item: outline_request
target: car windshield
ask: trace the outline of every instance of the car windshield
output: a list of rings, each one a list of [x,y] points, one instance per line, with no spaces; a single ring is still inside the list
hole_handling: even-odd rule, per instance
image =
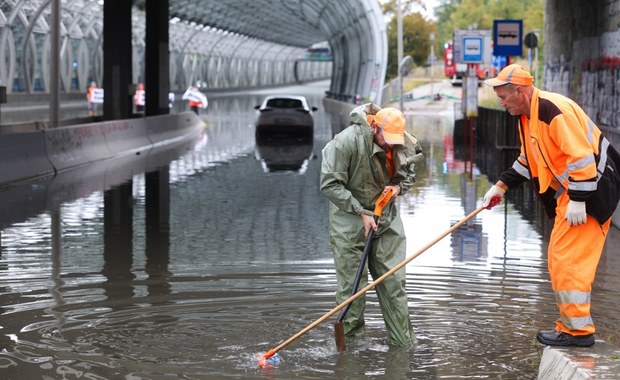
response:
[[[303,106],[302,101],[297,99],[283,98],[276,98],[272,99],[269,99],[266,104],[266,107],[277,108],[303,108]]]

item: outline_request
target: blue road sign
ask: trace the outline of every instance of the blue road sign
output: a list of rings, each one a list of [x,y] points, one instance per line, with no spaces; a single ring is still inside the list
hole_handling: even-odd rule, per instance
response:
[[[523,28],[523,24],[522,20],[494,20],[493,31],[493,38],[494,44],[493,51],[493,55],[500,56],[518,56],[522,55],[522,43],[523,37],[522,32]]]
[[[479,37],[463,37],[463,63],[479,63],[483,61],[483,38]]]
[[[506,66],[507,62],[507,57],[505,56],[495,56],[494,54],[493,59],[493,65],[497,70],[498,73],[502,68]]]

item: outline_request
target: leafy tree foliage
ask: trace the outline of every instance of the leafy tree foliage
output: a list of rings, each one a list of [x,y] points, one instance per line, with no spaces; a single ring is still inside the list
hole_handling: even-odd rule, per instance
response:
[[[424,0],[400,0],[401,5],[403,14],[411,13],[415,12],[413,10],[416,5],[420,6],[426,10],[428,10],[428,6]],[[388,0],[382,2],[381,6],[384,14],[389,15],[396,15],[397,8],[398,4],[398,0]]]
[[[402,16],[403,32],[403,56],[410,55],[413,59],[416,66],[426,66],[427,59],[430,53],[430,34],[435,31],[435,26],[434,22],[427,20],[419,13],[412,13]],[[398,68],[397,19],[395,16],[388,25],[387,36],[388,34],[388,59],[387,76],[392,78],[398,75]]]

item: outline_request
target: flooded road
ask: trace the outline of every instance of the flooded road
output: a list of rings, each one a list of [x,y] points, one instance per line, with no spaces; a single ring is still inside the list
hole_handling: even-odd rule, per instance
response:
[[[485,211],[407,265],[407,286],[411,316],[418,342],[414,349],[394,349],[386,346],[386,333],[374,291],[367,296],[366,338],[340,355],[335,349],[333,318],[308,332],[280,352],[283,361],[276,367],[258,370],[257,357],[298,332],[334,307],[336,280],[328,238],[327,201],[319,192],[320,150],[331,137],[330,120],[321,102],[327,83],[315,83],[307,86],[210,98],[205,114],[209,125],[202,137],[181,148],[169,164],[163,158],[154,175],[143,175],[145,165],[114,161],[102,170],[87,169],[21,187],[16,197],[9,189],[1,189],[0,196],[10,194],[18,200],[2,203],[2,215],[16,215],[0,224],[0,379],[389,379],[536,379],[541,347],[534,341],[537,330],[551,328],[557,314],[546,268],[546,238],[535,218],[515,207],[524,196],[512,193],[505,204]],[[489,185],[487,177],[465,160],[453,135],[452,111],[427,110],[423,112],[412,111],[407,126],[423,143],[425,162],[419,166],[417,187],[398,202],[408,236],[408,250],[412,255],[478,206]],[[254,107],[266,93],[280,92],[305,94],[318,110],[315,115],[315,137],[309,154],[307,144],[256,148],[254,138]],[[618,253],[606,248],[593,290],[593,316],[603,339],[620,324]],[[301,150],[299,171],[272,171],[264,158]],[[156,177],[160,200],[155,208],[145,189]],[[612,229],[608,246],[618,243],[617,229]],[[100,179],[116,177],[118,184],[105,186]]]

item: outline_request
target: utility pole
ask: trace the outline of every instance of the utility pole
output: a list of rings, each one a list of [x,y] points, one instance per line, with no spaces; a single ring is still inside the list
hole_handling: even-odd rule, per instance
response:
[[[433,88],[434,62],[435,61],[434,48],[435,34],[432,31],[430,34],[430,64],[431,69],[430,74],[430,94],[433,98],[434,94]]]
[[[403,59],[403,36],[402,13],[401,0],[397,0],[397,52],[398,56],[397,59],[398,65],[397,63],[398,68],[399,108],[402,111],[404,111],[403,98],[403,77],[401,71],[401,63]]]
[[[49,125],[50,128],[58,127],[60,102],[60,85],[59,81],[60,61],[60,13],[61,11],[60,0],[52,0],[51,25],[50,58],[50,84],[49,88],[50,94]]]

